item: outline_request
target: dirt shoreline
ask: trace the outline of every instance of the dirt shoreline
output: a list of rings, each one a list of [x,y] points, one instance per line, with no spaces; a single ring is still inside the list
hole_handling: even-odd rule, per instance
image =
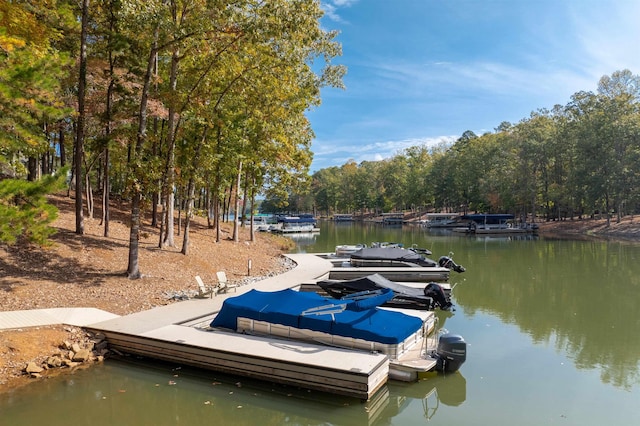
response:
[[[224,270],[231,281],[242,283],[257,277],[281,273],[291,267],[281,256],[291,248],[291,239],[265,233],[256,233],[256,240],[251,242],[248,229],[242,227],[239,242],[230,241],[231,224],[223,224],[221,242],[215,242],[215,229],[208,229],[204,218],[194,218],[190,235],[190,251],[188,256],[181,255],[182,235],[175,234],[176,247],[157,248],[157,229],[143,227],[140,255],[140,267],[144,278],[130,281],[124,274],[127,265],[129,230],[126,221],[128,213],[125,206],[114,206],[109,237],[105,239],[99,219],[85,218],[85,236],[75,234],[74,200],[64,196],[51,198],[60,210],[60,217],[52,224],[59,232],[53,237],[54,245],[45,249],[28,246],[0,246],[0,304],[2,311],[59,307],[94,307],[120,315],[124,315],[175,302],[196,292],[195,275],[199,275],[207,282],[215,282],[215,271]],[[77,327],[57,326],[0,331],[0,394],[80,367],[48,369],[36,375],[25,374],[25,367],[31,362],[42,366],[51,355],[66,351],[74,343],[88,344],[92,338]],[[628,217],[619,222],[593,219],[538,222],[540,235],[562,238],[596,238],[625,240],[640,242],[640,220]]]
[[[618,221],[614,217],[608,221],[602,218],[592,219],[569,219],[558,221],[539,222],[539,234],[547,236],[562,236],[591,238],[615,240],[640,241],[640,217],[627,216]]]

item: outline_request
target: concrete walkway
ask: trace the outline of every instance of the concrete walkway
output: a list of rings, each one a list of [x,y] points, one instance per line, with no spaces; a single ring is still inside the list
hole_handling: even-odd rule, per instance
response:
[[[96,308],[56,308],[0,312],[0,330],[13,329],[61,324],[83,327],[100,323],[116,326],[120,322],[128,324],[131,332],[136,333],[141,333],[160,326],[185,322],[220,310],[223,301],[228,297],[243,293],[255,288],[264,291],[273,291],[294,287],[302,283],[313,282],[327,274],[332,267],[331,262],[312,254],[288,254],[289,258],[296,263],[296,267],[282,274],[238,287],[235,291],[218,295],[208,299],[191,299],[187,301],[178,302],[122,317]]]
[[[0,312],[0,330],[44,326],[58,324],[63,324],[81,327],[100,321],[104,321],[119,317],[117,315],[95,308],[51,308],[49,309],[40,309]]]

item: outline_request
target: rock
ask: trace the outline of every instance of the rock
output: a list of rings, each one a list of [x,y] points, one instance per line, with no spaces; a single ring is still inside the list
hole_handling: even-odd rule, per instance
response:
[[[79,352],[81,349],[80,345],[77,343],[73,343],[71,349],[71,350],[75,353]]]
[[[90,350],[83,348],[76,351],[75,352],[75,353],[71,359],[72,361],[77,362],[84,362],[90,359],[90,358],[92,354]]]
[[[65,359],[63,361],[62,359],[62,364],[70,368],[76,367],[79,363],[71,361],[72,360]]]
[[[49,367],[54,368],[58,368],[62,366],[62,361],[60,357],[54,356],[52,356],[47,359],[46,363]]]
[[[33,362],[29,362],[26,367],[25,370],[26,373],[30,374],[34,374],[41,373],[44,369],[35,363]]]

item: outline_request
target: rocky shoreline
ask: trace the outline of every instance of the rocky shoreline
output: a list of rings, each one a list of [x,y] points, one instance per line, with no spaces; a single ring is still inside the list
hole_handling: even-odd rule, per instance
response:
[[[82,365],[102,362],[110,353],[106,339],[103,334],[94,334],[77,328],[63,327],[65,331],[69,332],[74,337],[73,340],[66,340],[62,342],[58,350],[51,354],[41,361],[37,360],[29,361],[23,370],[25,374],[31,378],[42,378],[44,373],[54,369],[67,368],[73,369]]]

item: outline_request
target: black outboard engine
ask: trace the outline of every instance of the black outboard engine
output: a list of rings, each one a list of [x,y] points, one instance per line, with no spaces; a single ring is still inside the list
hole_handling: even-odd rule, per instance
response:
[[[466,269],[463,266],[456,264],[450,256],[441,256],[438,261],[438,264],[440,267],[444,267],[459,273],[465,272]]]
[[[446,295],[442,287],[438,283],[432,282],[427,284],[423,290],[424,295],[431,298],[440,309],[445,310],[451,310],[453,306],[450,300]]]
[[[437,371],[449,373],[456,372],[466,360],[466,343],[460,335],[451,334],[447,333],[440,336],[435,355],[437,359],[436,369]]]

